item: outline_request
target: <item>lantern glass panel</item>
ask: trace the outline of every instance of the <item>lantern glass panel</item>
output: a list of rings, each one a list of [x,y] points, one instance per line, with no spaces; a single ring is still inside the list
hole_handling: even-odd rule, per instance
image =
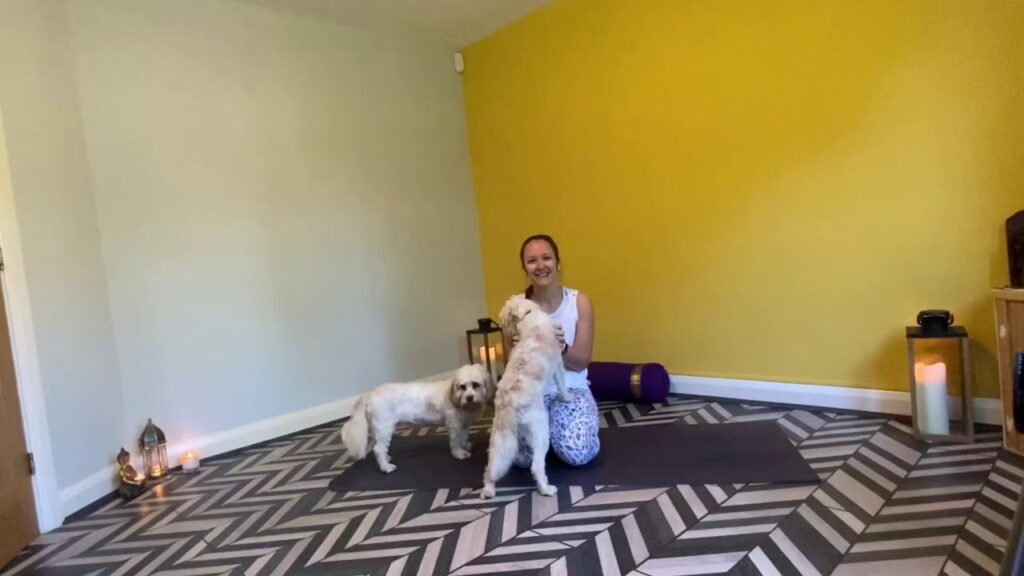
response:
[[[162,477],[166,471],[166,467],[161,465],[159,454],[159,449],[151,448],[143,449],[143,455],[147,478],[154,479]]]
[[[166,444],[162,444],[158,446],[157,456],[158,464],[161,470],[161,475],[168,473],[169,467],[167,455]]]

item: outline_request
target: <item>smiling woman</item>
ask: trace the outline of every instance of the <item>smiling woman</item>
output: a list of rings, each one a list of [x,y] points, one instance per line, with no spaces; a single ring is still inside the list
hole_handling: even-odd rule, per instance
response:
[[[563,359],[565,366],[565,378],[572,398],[570,402],[554,401],[556,391],[554,382],[548,382],[545,387],[545,402],[550,420],[551,447],[562,460],[571,465],[584,465],[595,457],[600,448],[598,415],[596,403],[590,389],[587,370],[593,349],[594,330],[593,311],[589,298],[581,292],[563,286],[561,280],[561,258],[557,244],[549,235],[532,235],[524,241],[520,250],[521,265],[530,283],[524,295],[539,305],[561,329],[560,338],[563,344]],[[522,450],[516,461],[517,465],[529,465],[530,455]]]

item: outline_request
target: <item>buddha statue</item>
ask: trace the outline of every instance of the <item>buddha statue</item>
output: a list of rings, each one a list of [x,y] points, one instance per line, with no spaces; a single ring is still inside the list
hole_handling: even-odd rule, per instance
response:
[[[144,474],[137,472],[130,463],[130,454],[122,447],[117,457],[117,462],[119,466],[119,474],[120,482],[118,492],[124,498],[129,500],[134,498],[146,490],[146,478]]]

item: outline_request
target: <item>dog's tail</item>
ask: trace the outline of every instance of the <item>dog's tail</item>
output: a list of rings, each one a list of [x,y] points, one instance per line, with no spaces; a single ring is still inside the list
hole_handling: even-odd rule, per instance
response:
[[[357,401],[353,409],[352,415],[342,428],[341,432],[342,440],[348,454],[356,460],[361,459],[367,454],[369,429],[366,414],[365,397],[360,397]]]

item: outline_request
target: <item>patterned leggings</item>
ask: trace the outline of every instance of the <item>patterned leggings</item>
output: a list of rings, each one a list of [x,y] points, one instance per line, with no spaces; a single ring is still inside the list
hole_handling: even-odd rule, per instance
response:
[[[551,448],[560,459],[573,466],[581,466],[591,461],[597,454],[600,448],[598,411],[596,402],[589,388],[569,389],[572,400],[568,403],[559,401],[555,396],[545,396],[545,405],[549,415]],[[515,466],[528,468],[530,464],[530,450],[521,439],[519,452],[515,460]]]

